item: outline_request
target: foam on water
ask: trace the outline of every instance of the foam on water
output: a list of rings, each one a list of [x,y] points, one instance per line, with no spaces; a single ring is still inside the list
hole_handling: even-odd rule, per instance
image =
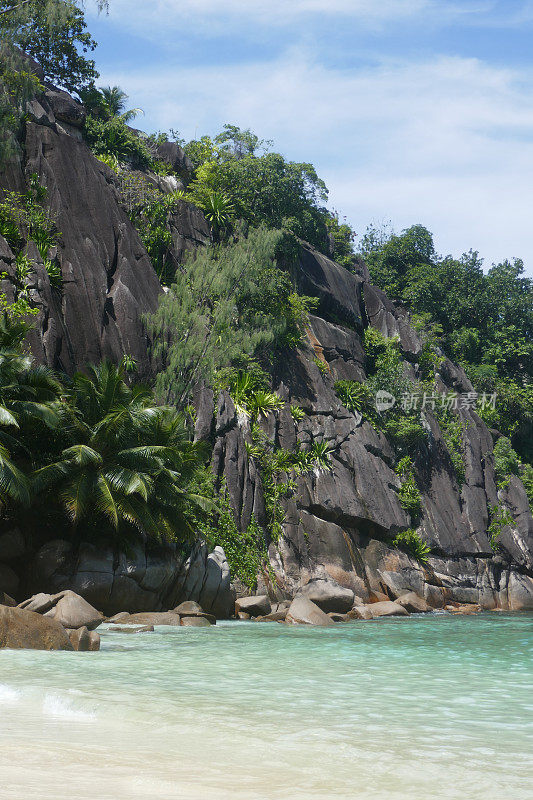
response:
[[[46,694],[42,703],[42,710],[44,715],[56,718],[65,719],[72,719],[80,721],[92,720],[96,718],[96,713],[84,710],[76,705],[70,698],[60,694],[55,693],[53,694]]]
[[[0,800],[251,800],[494,800],[503,796],[531,800],[533,737],[533,617],[495,614],[464,618],[435,616],[341,625],[325,629],[297,628],[265,623],[225,623],[210,629],[158,628],[155,633],[123,635],[104,630],[101,653],[45,653],[0,650]]]
[[[0,684],[0,711],[2,707],[8,704],[16,703],[20,698],[21,692],[16,690],[10,686],[4,684]]]

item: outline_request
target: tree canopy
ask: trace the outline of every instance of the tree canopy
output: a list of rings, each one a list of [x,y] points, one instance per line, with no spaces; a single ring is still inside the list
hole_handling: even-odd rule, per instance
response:
[[[446,355],[462,364],[477,390],[498,392],[496,412],[488,415],[486,421],[510,437],[519,453],[530,462],[533,456],[533,383],[533,281],[525,276],[523,262],[518,259],[495,264],[485,273],[478,252],[470,251],[458,259],[437,254],[431,233],[421,225],[415,225],[399,234],[370,229],[361,242],[361,255],[366,259],[372,280],[392,297],[402,301],[416,314],[422,327],[433,328]]]

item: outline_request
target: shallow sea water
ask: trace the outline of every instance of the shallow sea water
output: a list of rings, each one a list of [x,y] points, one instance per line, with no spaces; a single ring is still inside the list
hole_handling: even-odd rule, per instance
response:
[[[0,651],[0,800],[363,800],[533,799],[533,615],[486,614],[472,618],[435,615],[344,624],[329,628],[287,627],[273,623],[222,623],[211,629],[160,628],[154,633],[131,635],[111,633],[102,627],[102,652],[85,654]]]

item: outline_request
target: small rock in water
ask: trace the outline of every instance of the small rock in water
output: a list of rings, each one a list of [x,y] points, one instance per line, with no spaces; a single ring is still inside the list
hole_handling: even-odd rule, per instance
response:
[[[213,624],[207,619],[207,615],[199,615],[198,614],[194,615],[182,616],[181,621],[181,626],[190,627],[209,627]]]
[[[90,631],[85,627],[75,629],[66,629],[74,649],[79,652],[100,651],[100,635],[94,631]]]
[[[350,616],[350,612],[343,614],[333,612],[329,612],[328,615],[333,622],[338,623],[350,622],[353,621],[354,617]]]
[[[203,609],[197,602],[193,601],[184,601],[174,609],[174,612],[183,615],[194,614],[199,613],[203,613]]]
[[[130,634],[149,632],[154,632],[154,625],[147,625],[149,626],[137,627],[122,627],[118,626],[110,627],[108,630],[112,632],[116,632]]]
[[[170,612],[146,612],[126,615],[128,617],[121,617],[119,621],[125,624],[134,624],[142,626],[151,625],[179,626],[181,618],[179,614],[172,611]]]
[[[362,604],[362,605],[353,606],[355,607],[347,614],[353,619],[368,620],[373,618],[372,613],[368,605]]]
[[[402,606],[397,603],[390,601],[381,601],[383,602],[374,603],[366,606],[370,611],[373,618],[387,617],[392,616],[409,616],[409,612]]]
[[[280,622],[285,620],[287,615],[288,609],[284,610],[274,611],[267,615],[257,617],[255,621],[272,622]]]

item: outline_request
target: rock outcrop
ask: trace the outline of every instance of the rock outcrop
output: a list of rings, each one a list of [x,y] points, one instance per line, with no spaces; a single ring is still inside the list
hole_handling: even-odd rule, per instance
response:
[[[48,619],[40,614],[24,609],[0,606],[0,648],[50,650],[63,650],[72,651],[74,648],[64,627],[58,622],[52,619]]]
[[[91,631],[98,627],[103,622],[103,615],[93,607],[82,597],[70,590],[66,590],[55,595],[49,595],[41,593],[22,602],[18,607],[41,614],[60,623],[65,628],[71,630],[85,628]]]
[[[275,577],[260,576],[258,590],[274,598],[292,597],[316,580],[333,581],[364,600],[395,599],[413,591],[432,608],[442,608],[447,602],[478,603],[485,609],[533,609],[533,523],[524,486],[515,476],[504,491],[496,487],[492,435],[470,404],[458,409],[464,429],[465,484],[459,486],[437,421],[429,408],[425,416],[429,432],[428,441],[414,466],[422,500],[422,514],[416,529],[433,551],[426,566],[390,544],[395,534],[413,524],[399,501],[400,480],[394,471],[395,456],[388,441],[364,419],[343,407],[333,388],[336,380],[363,380],[367,371],[361,333],[363,325],[371,325],[385,335],[399,337],[407,374],[415,376],[421,344],[405,312],[369,283],[362,269],[360,276],[351,274],[311,248],[304,245],[296,277],[302,290],[319,297],[321,316],[311,317],[307,344],[285,355],[272,370],[273,386],[286,401],[305,410],[305,418],[296,422],[285,408],[261,423],[270,440],[289,450],[315,442],[326,442],[331,451],[332,469],[298,477],[296,490],[285,504],[284,536],[269,545],[270,568]],[[214,470],[226,483],[240,528],[246,529],[253,513],[261,524],[265,518],[261,479],[246,454],[247,424],[239,419],[228,397],[221,397],[213,430],[199,414],[196,432],[215,430]],[[474,390],[463,371],[445,359],[437,371],[437,383],[442,392],[470,393]],[[502,504],[512,513],[513,525],[502,530],[497,554],[493,553],[487,534],[490,507]],[[208,407],[200,399],[198,408]]]
[[[495,478],[492,435],[473,408],[467,405],[459,411],[465,430],[465,482],[459,487],[435,416],[427,411],[428,440],[415,465],[423,510],[416,528],[432,549],[426,566],[391,545],[394,535],[412,524],[400,503],[394,453],[384,435],[342,405],[334,389],[335,380],[365,380],[367,364],[361,334],[369,324],[387,336],[398,336],[407,373],[415,377],[422,345],[405,312],[371,284],[363,264],[352,274],[304,242],[292,276],[300,292],[319,298],[317,313],[310,320],[306,340],[298,350],[288,352],[271,367],[273,387],[283,399],[305,410],[305,418],[295,421],[287,406],[261,422],[268,438],[289,450],[325,441],[331,451],[331,469],[298,476],[296,490],[286,499],[283,534],[278,541],[267,541],[270,569],[258,577],[257,592],[275,601],[300,595],[299,602],[320,602],[319,595],[302,596],[320,582],[340,587],[335,607],[321,603],[331,613],[343,613],[354,595],[360,609],[370,600],[392,601],[413,592],[434,609],[453,603],[514,610],[533,609],[533,522],[523,484],[514,476],[506,489],[498,489]],[[161,288],[144,247],[121,204],[114,173],[92,155],[82,138],[83,107],[51,86],[34,104],[25,132],[24,155],[0,177],[0,186],[23,191],[24,177],[35,172],[48,190],[50,209],[61,235],[57,253],[63,277],[63,293],[53,290],[39,254],[32,252],[38,266],[31,294],[40,311],[30,346],[39,361],[70,373],[105,356],[119,362],[126,352],[136,359],[140,376],[152,373],[142,315],[155,309]],[[235,598],[227,558],[219,546],[212,551],[200,541],[186,554],[173,547],[149,548],[140,545],[126,554],[104,545],[51,541],[32,546],[19,531],[0,531],[0,592],[17,599],[39,591],[56,594],[70,588],[104,613],[161,611],[191,599],[217,618],[233,615]],[[239,417],[228,394],[215,399],[210,388],[198,388],[196,437],[213,443],[212,466],[218,480],[226,483],[239,529],[246,530],[253,516],[264,527],[266,515],[261,476],[245,449],[250,427]],[[208,228],[200,212],[183,203],[171,220],[174,258],[178,264],[184,253],[207,242]],[[439,388],[466,394],[473,389],[464,372],[447,359],[437,368]],[[490,507],[502,503],[512,514],[514,524],[503,529],[496,555],[492,551],[487,534]],[[190,165],[178,145],[162,144],[159,155],[178,171],[181,184],[190,181]],[[0,236],[0,272],[13,273],[14,255]],[[1,287],[9,294],[8,280]]]

